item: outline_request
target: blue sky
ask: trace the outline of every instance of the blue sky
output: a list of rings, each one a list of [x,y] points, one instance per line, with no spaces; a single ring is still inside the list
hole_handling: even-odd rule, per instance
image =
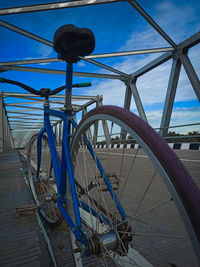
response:
[[[80,27],[88,27],[93,30],[96,38],[96,46],[93,53],[104,53],[162,47],[166,47],[170,45],[126,2],[108,4],[71,9],[67,9],[23,14],[4,16],[0,18],[1,19],[52,41],[54,33],[61,25],[70,23]],[[200,0],[167,0],[154,1],[140,0],[138,2],[166,32],[177,44],[200,30]],[[162,65],[138,79],[137,84],[138,90],[145,108],[149,122],[154,128],[159,126],[170,72],[171,60]],[[38,58],[56,57],[56,54],[51,47],[46,46],[1,27],[0,30],[1,37],[0,48],[0,61],[5,61]],[[172,116],[171,125],[199,122],[200,109],[200,105],[184,71],[182,68],[175,101],[174,110]],[[103,95],[104,99],[104,104],[114,104],[122,107],[125,93],[125,87],[122,82],[114,80],[96,79],[82,78],[74,77],[74,82],[89,80],[93,81],[93,87],[79,90],[81,91],[76,90],[76,94]],[[37,89],[44,87],[54,88],[64,84],[65,79],[64,76],[11,71],[5,72],[1,76],[23,82]],[[99,59],[99,61],[129,74],[135,71],[161,54],[148,54],[144,55]],[[73,66],[76,71],[105,73],[109,72],[91,64],[82,61]],[[8,0],[0,2],[0,8],[15,6],[53,2],[57,1],[19,1]],[[200,53],[200,44],[189,51],[189,56],[199,77],[200,75],[200,67],[199,63]],[[65,69],[65,63],[53,63],[47,64],[29,65],[32,66],[60,69]],[[7,91],[21,91],[18,87],[10,86],[0,85],[0,90]],[[132,101],[131,110],[137,113],[134,101]],[[199,129],[199,127],[193,127],[186,130],[187,131]]]

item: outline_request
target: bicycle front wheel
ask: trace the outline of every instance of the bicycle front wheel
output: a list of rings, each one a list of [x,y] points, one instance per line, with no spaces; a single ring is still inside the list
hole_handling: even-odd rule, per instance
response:
[[[51,155],[47,136],[43,135],[41,142],[41,162],[39,175],[37,177],[38,154],[37,145],[38,133],[30,139],[27,150],[27,161],[29,181],[30,187],[35,201],[39,209],[39,212],[42,217],[49,225],[53,226],[57,226],[61,224],[63,220],[63,216],[61,215],[57,205],[56,197],[57,191],[57,187],[53,168],[51,159]]]
[[[200,201],[199,190],[182,164],[167,144],[146,122],[127,110],[112,106],[102,106],[89,112],[78,126],[72,140],[71,149],[71,155],[80,207],[79,208],[84,229],[89,239],[92,243],[91,249],[104,266],[152,266],[168,266],[173,263],[182,266],[193,266],[197,265],[195,253],[199,256],[200,231],[199,227],[200,217],[199,205]],[[114,194],[116,195],[126,214],[126,218],[123,217],[116,204]],[[109,179],[112,188],[111,192],[107,186],[105,176]],[[90,143],[93,147],[94,155],[89,152]],[[69,205],[69,211],[73,217],[73,210]],[[103,171],[99,166],[99,161]]]

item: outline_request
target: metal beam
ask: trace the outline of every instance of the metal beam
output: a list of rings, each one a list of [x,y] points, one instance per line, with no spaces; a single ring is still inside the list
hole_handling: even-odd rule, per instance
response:
[[[135,103],[140,117],[147,122],[147,118],[145,113],[144,108],[142,104],[141,97],[140,99],[139,93],[136,86],[135,80],[132,80],[130,83],[130,88],[132,92],[134,100],[135,100]]]
[[[38,105],[38,103],[41,104],[41,102],[44,102],[44,100],[39,101],[39,99],[33,102],[17,102],[7,103],[6,106],[10,106],[21,105],[21,104],[26,105],[30,105],[35,104],[37,103]],[[61,100],[55,100],[53,101],[49,101],[49,103],[53,103],[61,105],[64,105],[64,99],[63,101]]]
[[[124,108],[128,110],[130,110],[131,101],[132,97],[132,91],[128,82],[126,83],[124,84],[126,84],[126,88],[124,102]],[[121,128],[120,139],[121,141],[126,139],[126,137],[127,133],[122,129]]]
[[[199,43],[200,43],[200,31],[195,34],[191,36],[179,44],[178,43],[178,48],[181,49],[188,49]]]
[[[11,66],[10,70],[14,70],[19,71],[19,70],[28,71],[36,71],[40,73],[42,72],[54,74],[59,74],[63,75],[67,73],[64,71],[54,70],[48,69],[47,68],[48,72],[45,71],[45,69],[39,68],[30,68],[30,67],[25,69],[24,67],[16,68],[17,67],[12,65],[16,65],[33,64],[47,63],[52,62],[58,62],[62,61],[57,59],[58,58],[52,58],[48,59],[38,59],[24,60],[16,61],[4,62],[0,62],[0,67],[2,67],[7,66],[5,67]],[[128,75],[124,73],[106,65],[96,61],[90,59],[82,58],[85,61],[98,66],[122,76],[123,77],[116,76],[116,74],[114,78],[116,78],[120,79],[124,77],[126,78],[130,77]],[[93,77],[93,74],[91,73],[87,73],[75,72],[73,73],[75,76],[92,77]],[[112,77],[105,74],[94,74],[94,77],[97,78],[103,78],[108,77],[112,79],[113,77],[112,75]],[[3,67],[2,70],[4,70]],[[5,69],[8,70],[8,69],[9,68]]]
[[[21,124],[25,125],[28,124],[33,125],[33,122],[35,124],[42,125],[43,124],[43,120],[38,122],[37,120],[37,122],[32,120],[33,121],[28,121],[14,120],[10,120],[9,123],[10,125],[17,124]]]
[[[135,0],[128,0],[128,1],[138,12],[158,33],[173,47],[176,48],[177,46],[175,42],[164,32],[161,28],[149,15]]]
[[[132,91],[130,87],[129,83],[126,84],[126,89],[124,101],[124,108],[130,110],[131,101],[132,95]]]
[[[29,109],[29,111],[38,110],[42,110],[42,111],[45,109],[31,106],[26,107],[28,106],[26,106],[13,104],[9,103],[11,104],[5,104],[5,106],[9,107],[13,107],[22,108]],[[33,102],[32,104],[34,104]],[[8,109],[7,111],[9,111]],[[17,111],[19,111],[18,109]]]
[[[36,95],[28,93],[23,93],[7,92],[3,92],[3,97],[13,97],[20,98],[31,99],[33,98],[31,97],[36,97],[32,99],[34,100],[40,101],[45,101],[39,98],[40,96],[37,97]],[[72,98],[74,101],[91,100],[95,100],[99,97],[95,96],[89,96],[77,95],[73,95]],[[64,95],[56,95],[52,96],[52,98],[63,98],[66,96]]]
[[[56,58],[43,58],[41,59],[36,59],[24,60],[12,61],[4,62],[0,62],[0,67],[18,65],[33,64],[48,63],[56,62],[60,62],[62,61]]]
[[[16,26],[6,22],[2,20],[0,20],[0,26],[1,26],[8,29],[25,36],[41,43],[48,45],[52,47],[53,45],[53,43],[39,36],[24,30]]]
[[[11,126],[10,124],[11,129],[20,129],[18,128],[23,129],[27,129],[27,133],[28,131],[28,129],[34,129],[32,128],[36,129],[40,129],[44,126],[42,125],[28,125],[26,126],[18,124],[20,125],[16,125],[12,124]]]
[[[11,129],[12,133],[14,131],[21,132],[25,132],[26,131],[27,133],[27,129]],[[38,132],[37,133],[41,130],[39,129],[32,129],[30,132],[30,133],[34,132]]]
[[[89,59],[82,57],[83,60],[90,63],[100,67],[108,70],[122,76],[123,77],[127,78],[128,80],[129,76],[129,75],[116,69],[115,69],[104,64],[96,61],[94,60]]]
[[[26,60],[20,61],[4,62],[0,62],[0,69],[2,72],[11,70],[14,71],[22,71],[27,72],[42,73],[60,75],[66,75],[66,71],[62,70],[49,69],[45,68],[41,68],[18,66],[12,66],[19,64],[19,65],[30,64],[34,61],[36,62],[38,60],[37,64],[38,63],[41,63],[43,60],[46,61],[46,59],[37,59],[35,60]],[[74,71],[73,74],[74,76],[85,77],[98,78],[109,79],[113,79],[124,80],[124,77],[119,75],[101,74],[96,73],[78,72]],[[11,66],[12,65],[6,66],[4,65],[6,64],[14,64]],[[51,61],[54,62],[56,61]]]
[[[195,92],[198,99],[200,102],[200,81],[195,71],[189,58],[186,54],[181,53],[180,56],[179,56],[182,63],[189,79]]]
[[[69,8],[73,8],[77,7],[93,5],[110,3],[126,1],[124,0],[83,0],[80,0],[76,1],[67,1],[52,3],[35,5],[23,6],[15,7],[0,9],[0,15],[7,15],[24,13],[33,12],[37,12],[60,9]]]
[[[1,91],[0,92],[0,126],[1,124],[0,131],[0,152],[3,152],[4,144],[4,118],[3,114],[4,110],[3,103],[3,95]]]
[[[11,111],[7,111],[7,113],[18,114],[26,115],[31,116],[36,116],[39,117],[37,116],[42,117],[44,116],[42,113],[40,114],[26,113],[25,112]]]
[[[9,120],[14,118],[15,119],[29,120],[33,120],[33,118],[29,118],[29,116],[28,115],[24,116],[24,115],[19,116],[21,115],[17,116],[8,116],[8,120],[11,121]],[[42,120],[42,118],[34,118],[34,122],[36,120]]]
[[[137,78],[148,72],[165,62],[172,58],[173,53],[172,52],[168,52],[163,55],[162,55],[149,63],[133,73],[132,76],[136,78]]]
[[[170,122],[173,106],[176,92],[179,76],[180,75],[181,63],[179,59],[173,59],[171,71],[169,80],[168,85],[165,101],[162,117],[161,122],[160,129],[161,127],[160,134],[161,136],[165,136],[167,135],[168,129]]]
[[[126,51],[116,52],[100,54],[95,54],[89,55],[83,58],[88,59],[93,59],[104,58],[115,57],[126,56],[137,55],[144,54],[157,53],[173,51],[175,49],[171,47],[164,47],[162,48],[156,48],[148,49],[136,50]]]
[[[31,112],[37,110],[41,110],[43,113],[44,109],[42,108],[40,108],[29,106],[14,105],[12,105],[14,106],[8,106],[11,107],[18,107],[16,108],[20,107],[24,109],[20,110],[18,109],[15,111],[20,112],[25,112],[23,111]],[[72,104],[72,107],[75,108],[81,108],[82,106],[83,105]],[[51,108],[51,110],[57,110],[60,108],[58,107],[53,107],[55,108]],[[8,112],[12,111],[13,114],[15,112],[12,110],[7,109],[7,113]],[[96,101],[92,100],[90,101],[94,102]]]
[[[35,120],[42,122],[45,121],[41,118],[25,118],[25,116],[9,116],[8,118],[9,122],[10,122],[14,121],[11,119],[18,119],[18,121],[20,121],[26,119],[26,121],[32,121],[34,124]],[[60,120],[52,119],[51,120],[52,122],[56,122]]]
[[[36,129],[40,130],[40,127],[24,127],[21,126],[17,127],[11,128],[11,130],[17,130],[22,129],[26,130],[27,128],[27,130],[32,129]]]
[[[31,107],[27,107],[27,110],[25,106],[25,110],[23,106],[23,109],[9,110],[8,108],[7,111],[9,113],[14,113],[18,112],[16,113],[25,112],[30,112],[30,113],[34,111],[35,111],[35,109],[31,109]],[[45,109],[40,108],[42,109],[38,109],[42,111]],[[43,114],[41,113],[43,112],[39,113],[38,114]],[[36,114],[38,113],[34,113]]]
[[[21,126],[25,127],[32,126],[30,127],[35,126],[36,126],[40,127],[45,124],[41,123],[40,124],[38,123],[33,123],[29,122],[28,124],[24,124],[23,121],[19,123],[13,122],[15,123],[11,123],[10,121],[10,126]]]

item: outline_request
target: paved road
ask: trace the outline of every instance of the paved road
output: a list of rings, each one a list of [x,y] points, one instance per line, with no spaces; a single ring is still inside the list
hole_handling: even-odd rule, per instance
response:
[[[174,151],[182,162],[188,171],[199,187],[200,189],[200,150],[194,151],[196,150],[174,150]]]
[[[133,226],[137,234],[132,245],[152,263],[156,266],[170,266],[170,263],[179,266],[196,266],[195,259],[191,245],[181,219],[176,209],[173,201],[169,201],[166,205],[163,205],[153,213],[147,213],[143,216],[139,217],[145,223],[134,221]],[[147,160],[147,158],[141,150],[140,150],[137,155],[135,162],[136,166],[130,175],[133,179],[128,180],[121,201],[123,201],[129,216],[133,216],[136,208],[139,204],[138,199],[141,199],[149,183],[152,171],[152,166]],[[139,213],[143,212],[146,210],[170,199],[169,193],[164,184],[157,175],[152,182],[140,208]],[[188,171],[200,188],[200,151],[179,150],[175,152],[187,169]],[[112,162],[109,166],[109,171],[113,172],[118,170],[120,166],[120,159],[121,149],[113,149],[109,152],[112,156]],[[125,169],[129,170],[130,163],[136,152],[136,149],[126,149],[124,153],[125,157],[124,164],[126,165]],[[106,162],[107,161],[105,149],[99,149],[97,152],[99,158]],[[156,236],[156,234],[160,235],[161,232],[165,237],[163,238]],[[144,176],[141,177],[141,172],[144,172]]]
[[[184,165],[191,176],[195,181],[198,185],[200,188],[200,150],[173,150],[178,157]],[[121,155],[121,149],[112,149],[112,152],[109,153],[113,155],[113,157],[117,157],[117,155]],[[126,149],[125,155],[126,154],[127,156],[127,160],[129,155],[135,155],[136,151],[135,149]],[[106,149],[98,149],[99,155],[102,154],[106,154]],[[145,154],[141,151],[138,156],[138,157],[142,157],[143,154],[145,158]]]

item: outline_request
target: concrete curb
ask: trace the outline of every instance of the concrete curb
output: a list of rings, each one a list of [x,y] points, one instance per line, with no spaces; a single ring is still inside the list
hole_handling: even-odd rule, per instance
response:
[[[169,143],[169,146],[174,150],[180,150],[178,149],[185,150],[200,150],[200,143]],[[111,146],[110,144],[108,148],[133,148],[137,149],[138,148],[138,144],[112,144]],[[95,148],[107,148],[107,146],[105,145],[96,145]],[[82,146],[85,147],[87,146]]]

